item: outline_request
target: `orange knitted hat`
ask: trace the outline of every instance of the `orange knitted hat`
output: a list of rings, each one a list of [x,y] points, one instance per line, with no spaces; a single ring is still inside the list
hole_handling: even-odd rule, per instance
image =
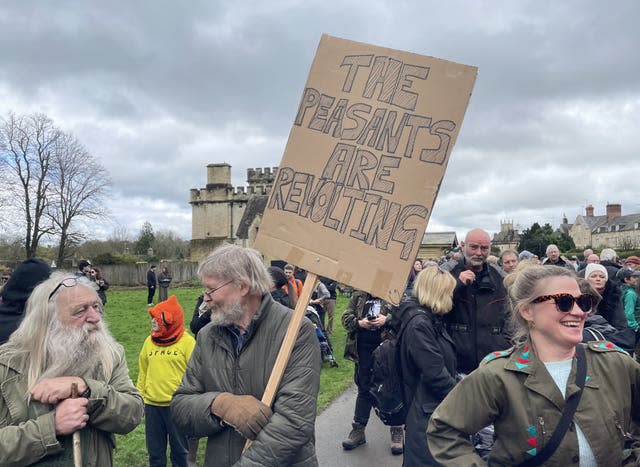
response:
[[[152,330],[151,336],[154,343],[161,346],[167,346],[172,344],[179,340],[184,333],[184,312],[175,295],[171,295],[167,300],[159,303],[155,306],[148,309],[149,314],[156,323],[155,329]]]

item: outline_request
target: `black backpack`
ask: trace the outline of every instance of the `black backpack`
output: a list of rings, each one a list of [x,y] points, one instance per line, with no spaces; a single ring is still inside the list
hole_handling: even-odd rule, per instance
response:
[[[403,324],[395,337],[385,340],[372,353],[372,385],[369,391],[374,399],[374,409],[377,415],[386,426],[395,426],[404,425],[409,407],[405,404],[400,357],[400,339],[406,327],[413,318],[422,313],[418,312],[409,317],[407,321]]]

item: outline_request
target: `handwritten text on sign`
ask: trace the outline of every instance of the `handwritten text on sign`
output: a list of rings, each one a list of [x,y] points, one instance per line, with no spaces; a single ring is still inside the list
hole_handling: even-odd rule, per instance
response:
[[[319,275],[327,276],[395,303],[399,302],[405,289],[407,275],[416,255],[461,125],[475,79],[476,68],[439,59],[323,35],[310,70],[256,239],[255,246],[273,259],[283,259]]]
[[[387,106],[374,108],[370,105],[324,94],[313,88],[305,89],[294,124],[315,131],[329,134],[337,140],[320,177],[286,167],[280,167],[268,208],[291,212],[377,248],[387,250],[390,240],[402,244],[400,258],[406,260],[422,235],[414,228],[405,228],[407,220],[414,216],[427,220],[429,210],[426,206],[415,204],[402,205],[387,198],[394,190],[393,171],[399,168],[402,158],[416,157],[424,163],[442,164],[445,160],[451,139],[450,133],[457,125],[451,120],[432,121],[431,117],[413,113],[419,97],[412,89],[413,79],[427,80],[429,67],[405,63],[386,56],[354,55],[344,57],[341,65],[345,70],[342,92],[352,94],[354,81],[359,73],[368,73],[361,97],[375,100]],[[423,131],[436,140],[433,147],[416,147],[416,140]],[[388,106],[403,109],[389,111]],[[379,155],[367,148],[384,153]]]

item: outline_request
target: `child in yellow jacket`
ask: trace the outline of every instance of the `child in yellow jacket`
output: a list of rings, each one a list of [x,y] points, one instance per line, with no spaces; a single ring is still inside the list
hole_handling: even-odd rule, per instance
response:
[[[151,335],[146,338],[139,355],[139,372],[137,387],[143,397],[145,405],[145,422],[146,442],[150,466],[166,466],[167,437],[169,442],[171,464],[177,467],[187,466],[188,441],[186,436],[178,432],[171,420],[169,406],[175,391],[180,384],[195,344],[195,339],[189,334],[184,332],[184,311],[174,294],[168,299],[147,310],[151,317]]]

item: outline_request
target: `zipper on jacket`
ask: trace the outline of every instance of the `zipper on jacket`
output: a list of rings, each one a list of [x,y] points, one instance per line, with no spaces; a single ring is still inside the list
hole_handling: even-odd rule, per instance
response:
[[[633,440],[631,433],[627,432],[626,433],[617,418],[614,418],[614,421],[615,425],[620,432],[622,436],[623,443],[625,443],[630,440]]]
[[[544,447],[546,435],[545,422],[543,418],[544,417],[539,416],[538,419],[538,423],[540,427],[540,444],[536,446],[538,453]]]

